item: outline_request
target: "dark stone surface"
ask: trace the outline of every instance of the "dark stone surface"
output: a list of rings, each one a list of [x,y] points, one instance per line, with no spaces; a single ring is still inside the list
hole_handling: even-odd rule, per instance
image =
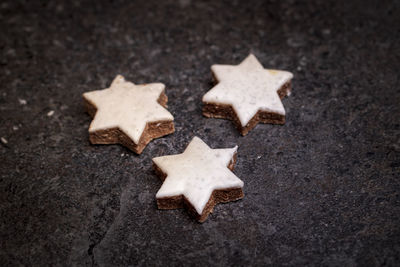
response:
[[[0,149],[0,266],[31,265],[98,265],[102,266],[153,265],[265,265],[358,266],[397,265],[400,260],[400,109],[399,74],[400,10],[399,1],[273,1],[147,1],[1,1],[0,6],[0,82],[0,135],[3,139]],[[238,163],[235,172],[245,183],[245,198],[241,201],[217,206],[214,212],[203,225],[193,221],[184,210],[157,211],[154,195],[162,183],[152,170],[151,157],[181,152],[195,134],[215,148],[239,145]],[[131,81],[139,83],[160,81],[166,84],[170,110],[176,119],[176,134],[153,141],[139,157],[119,145],[95,146],[89,144],[87,130],[91,119],[84,111],[81,93],[107,87],[116,74],[123,74]],[[245,137],[241,137],[230,121],[204,118],[201,113],[201,97],[211,86],[210,65],[214,63],[238,64],[249,52],[253,52],[265,67],[292,71],[295,75],[293,95],[283,101],[288,116],[285,126],[259,125]]]

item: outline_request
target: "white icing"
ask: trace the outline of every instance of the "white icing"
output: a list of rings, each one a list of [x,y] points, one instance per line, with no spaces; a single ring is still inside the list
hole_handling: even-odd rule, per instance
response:
[[[118,75],[111,84],[110,88],[83,93],[83,97],[96,106],[97,111],[93,120],[90,125],[89,132],[94,132],[98,130],[113,128],[117,127],[122,131],[137,144],[145,128],[147,122],[151,122],[163,120],[173,121],[173,116],[163,107],[157,101],[165,87],[163,83],[155,83],[139,85],[134,84],[125,80],[123,76]]]
[[[272,70],[264,69],[254,55],[250,54],[243,62],[236,66],[228,65],[213,65],[211,69],[219,83],[203,96],[203,102],[231,105],[238,117],[243,127],[250,121],[259,110],[272,112],[285,115],[285,111],[281,101],[277,92],[284,84],[293,78],[293,74],[286,71]]]
[[[182,154],[164,156],[153,158],[153,161],[167,176],[163,184],[157,193],[156,198],[170,197],[175,196],[184,195],[196,210],[198,214],[202,214],[204,208],[214,190],[234,188],[243,188],[243,182],[227,168],[237,150],[237,145],[233,148],[223,149],[212,149],[199,138],[195,136]]]

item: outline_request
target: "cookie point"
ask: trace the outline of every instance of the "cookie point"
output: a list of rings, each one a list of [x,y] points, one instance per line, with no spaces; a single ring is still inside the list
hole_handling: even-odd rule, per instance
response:
[[[256,57],[253,53],[249,53],[249,54],[246,59],[256,59]]]
[[[161,158],[163,157],[154,157],[156,158],[152,158],[152,160],[153,164],[157,165],[157,167],[160,159]]]
[[[160,91],[160,94],[165,91],[165,84],[158,82],[159,83],[155,83],[153,84],[154,88],[155,88]]]
[[[194,140],[199,141],[200,140],[201,142],[201,139],[199,137],[195,136],[192,138],[192,141],[196,141]]]
[[[125,82],[125,80],[124,76],[123,76],[119,74],[114,78],[114,79],[111,85],[111,87],[114,85],[119,84]]]
[[[82,95],[83,98],[86,99],[87,99],[88,93],[90,92],[84,92]]]

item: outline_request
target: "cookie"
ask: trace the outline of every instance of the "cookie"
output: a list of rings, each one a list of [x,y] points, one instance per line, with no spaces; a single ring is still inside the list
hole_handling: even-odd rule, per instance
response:
[[[94,118],[89,127],[89,136],[91,144],[114,144],[119,143],[138,154],[142,152],[145,147],[151,140],[174,132],[173,117],[170,112],[166,110],[166,106],[168,99],[165,93],[165,85],[161,83],[155,83],[136,85],[125,80],[123,76],[118,75],[114,80],[109,88],[84,93],[83,96],[88,113]]]
[[[212,211],[214,206],[219,203],[234,201],[243,198],[243,182],[232,172],[236,159],[237,147],[225,149],[212,149],[198,137],[194,137],[182,154],[164,156],[153,158],[153,162],[156,172],[164,182],[156,195],[157,203],[159,209],[175,209],[185,207],[191,215],[195,217],[199,222],[204,222]]]
[[[243,136],[245,135],[260,122],[262,123],[285,124],[285,110],[281,101],[283,97],[290,94],[291,90],[291,81],[293,74],[286,71],[264,69],[254,55],[250,54],[246,59],[237,66],[229,65],[212,65],[211,69],[214,77],[218,83],[209,91],[203,97],[203,115],[207,117],[229,119],[233,121]]]

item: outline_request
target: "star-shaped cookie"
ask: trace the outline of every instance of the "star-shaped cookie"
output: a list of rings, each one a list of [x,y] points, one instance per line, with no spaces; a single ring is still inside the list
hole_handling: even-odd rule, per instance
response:
[[[164,92],[165,86],[161,83],[156,83],[137,85],[125,80],[123,76],[118,75],[114,80],[109,88],[84,93],[83,95],[88,113],[94,118],[89,127],[89,136],[92,144],[112,144],[119,143],[140,154],[144,148],[151,140],[174,132],[173,116],[165,109],[168,99]]]
[[[164,156],[153,158],[154,168],[164,182],[156,195],[157,203],[159,209],[173,209],[186,207],[191,215],[201,222],[205,221],[215,205],[221,202],[227,202],[237,200],[243,198],[243,182],[232,172],[236,159],[237,146],[233,148],[223,149],[212,149],[199,138],[195,136],[182,154]]]
[[[245,135],[260,122],[264,123],[285,124],[285,110],[280,99],[291,93],[291,81],[293,74],[289,72],[276,70],[264,69],[254,55],[250,54],[246,59],[237,66],[229,65],[212,65],[211,69],[218,84],[215,86],[203,96],[203,114],[208,117],[232,119],[243,136]]]

